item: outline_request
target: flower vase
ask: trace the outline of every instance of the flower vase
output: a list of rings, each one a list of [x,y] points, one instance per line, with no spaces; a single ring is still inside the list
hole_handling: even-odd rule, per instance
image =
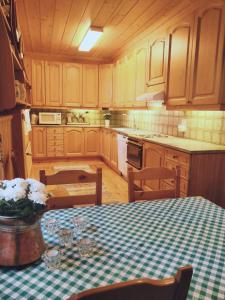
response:
[[[105,122],[105,127],[109,127],[110,125],[110,120],[106,119]]]
[[[32,263],[40,259],[45,249],[45,246],[43,238],[41,229],[40,222],[41,215],[39,214],[32,217],[22,219],[21,217],[0,216],[0,246],[1,244],[0,253],[0,266],[11,267],[15,267],[27,265]]]

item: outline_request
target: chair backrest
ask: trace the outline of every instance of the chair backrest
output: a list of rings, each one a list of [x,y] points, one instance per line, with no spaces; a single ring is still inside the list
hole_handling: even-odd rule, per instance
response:
[[[151,200],[168,198],[175,197],[179,197],[180,193],[180,167],[177,166],[176,169],[173,170],[162,167],[156,168],[145,168],[139,171],[133,171],[132,168],[128,168],[128,194],[129,202],[133,202],[137,200]],[[137,180],[157,180],[155,179],[163,180],[172,179],[174,187],[170,189],[164,189],[149,191],[136,190],[135,187],[136,187],[134,182]]]
[[[120,283],[114,284],[109,286],[96,288],[85,291],[73,296],[68,299],[71,300],[129,300],[150,300],[185,300],[187,296],[190,284],[193,271],[191,266],[186,266],[178,269],[178,270],[175,276],[161,280],[143,279],[138,279]]]
[[[53,196],[48,199],[48,209],[52,209],[71,208],[75,205],[89,204],[102,205],[102,169],[98,167],[96,173],[89,173],[85,171],[81,170],[70,170],[60,171],[53,175],[46,175],[44,170],[40,170],[40,181],[46,185],[61,185],[66,184],[87,183],[96,183],[96,190],[95,194],[78,195],[66,196]]]

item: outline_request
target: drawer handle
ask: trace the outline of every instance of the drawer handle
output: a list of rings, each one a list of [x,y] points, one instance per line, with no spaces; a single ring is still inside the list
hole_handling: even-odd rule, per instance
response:
[[[173,159],[177,159],[179,157],[177,155],[173,155]]]

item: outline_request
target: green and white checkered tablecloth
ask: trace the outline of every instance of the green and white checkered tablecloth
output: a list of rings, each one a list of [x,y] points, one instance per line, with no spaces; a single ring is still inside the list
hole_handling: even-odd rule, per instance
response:
[[[44,218],[57,218],[62,227],[72,227],[71,217],[81,214],[89,218],[90,226],[87,230],[90,237],[95,239],[99,249],[93,257],[80,260],[75,241],[72,248],[63,251],[62,266],[60,270],[48,270],[44,263],[31,266],[23,270],[6,270],[0,269],[0,300],[19,299],[66,299],[73,294],[91,288],[142,277],[157,278],[161,279],[175,274],[178,267],[189,264],[193,266],[194,271],[187,299],[225,299],[225,210],[200,197],[179,199],[171,199],[159,201],[116,205],[107,205],[100,207],[90,207],[52,211],[45,214]],[[58,245],[57,235],[50,237],[43,229],[46,242],[49,246]]]

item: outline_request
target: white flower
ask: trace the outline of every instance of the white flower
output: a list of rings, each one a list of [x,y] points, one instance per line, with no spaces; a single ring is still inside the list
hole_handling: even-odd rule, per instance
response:
[[[46,188],[44,184],[34,179],[33,179],[30,178],[26,180],[26,182],[30,185],[29,188],[31,192],[45,192]]]
[[[31,192],[28,194],[28,198],[35,203],[36,203],[40,204],[45,205],[48,197],[46,193],[41,192],[37,192],[33,191],[35,192]]]
[[[5,189],[1,189],[0,193],[0,197],[5,200],[7,201],[12,200],[16,201],[22,199],[26,197],[26,189],[18,187],[19,188],[8,187]]]

